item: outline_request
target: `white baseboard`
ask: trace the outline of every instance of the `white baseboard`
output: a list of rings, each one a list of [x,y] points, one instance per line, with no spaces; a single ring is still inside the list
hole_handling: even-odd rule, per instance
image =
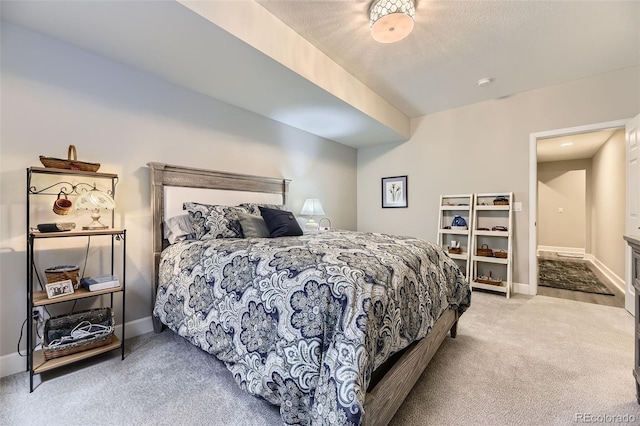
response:
[[[590,262],[604,275],[623,293],[625,293],[625,283],[623,279],[618,276],[612,271],[603,263],[592,254],[586,254],[584,259]]]
[[[529,295],[532,295],[531,291],[531,287],[529,284],[521,283],[514,283],[516,282],[512,283],[513,287],[512,288],[514,293]]]
[[[0,356],[0,378],[21,372],[26,371],[26,357],[22,357],[16,352],[11,354]],[[127,339],[133,337],[153,331],[153,324],[151,316],[128,322],[127,321],[125,330]],[[116,333],[121,336],[122,325],[116,325]]]
[[[148,316],[137,320],[131,321],[126,323],[126,339],[147,333],[154,331],[153,330],[153,324],[152,317]],[[123,325],[116,325],[116,333],[120,333]]]
[[[541,255],[539,254],[543,251],[546,252],[567,253],[585,255],[586,251],[585,248],[569,247],[545,246],[539,245],[537,249],[537,255]]]

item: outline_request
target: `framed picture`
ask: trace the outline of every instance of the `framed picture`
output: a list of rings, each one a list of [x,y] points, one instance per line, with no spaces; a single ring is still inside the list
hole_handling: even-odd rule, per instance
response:
[[[60,281],[52,283],[49,283],[45,285],[48,299],[51,299],[67,295],[74,293],[74,289],[73,284],[71,280],[63,280],[65,281]]]
[[[407,175],[403,176],[389,177],[382,178],[382,208],[404,208],[408,207],[408,196]]]

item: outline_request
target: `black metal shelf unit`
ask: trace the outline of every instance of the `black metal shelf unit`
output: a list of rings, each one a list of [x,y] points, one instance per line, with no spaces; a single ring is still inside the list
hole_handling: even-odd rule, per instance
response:
[[[26,211],[27,261],[26,265],[27,315],[27,371],[29,372],[30,392],[33,392],[34,375],[60,367],[112,350],[121,349],[121,359],[125,358],[125,326],[126,264],[126,229],[113,229],[115,222],[115,213],[111,210],[111,228],[102,230],[63,231],[59,232],[42,233],[36,230],[32,223],[31,201],[34,196],[78,195],[93,188],[95,183],[86,182],[90,178],[106,181],[110,188],[107,192],[111,197],[115,197],[115,191],[118,178],[116,174],[38,167],[29,167],[27,171]],[[117,242],[121,243],[122,259],[122,269],[119,277],[120,287],[91,292],[81,288],[72,293],[59,298],[48,299],[44,288],[35,291],[34,287],[40,280],[36,268],[35,256],[36,252],[36,241],[57,238],[88,238],[92,236],[111,237],[110,252],[110,274],[114,274],[115,247]],[[115,293],[122,293],[121,313],[122,323],[120,340],[114,335],[110,344],[57,358],[46,360],[41,350],[35,350],[35,338],[32,324],[34,308],[87,298],[109,295],[111,309],[114,305],[114,297]],[[38,182],[37,175],[52,175],[69,179],[43,182]]]

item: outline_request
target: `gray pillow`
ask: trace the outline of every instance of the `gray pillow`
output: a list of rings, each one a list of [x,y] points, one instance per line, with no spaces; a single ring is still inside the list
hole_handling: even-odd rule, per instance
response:
[[[280,210],[284,210],[286,207],[283,205],[270,204],[258,203],[243,203],[238,206],[243,208],[249,213],[256,216],[261,216],[261,211],[258,209],[261,207]]]
[[[171,245],[180,241],[196,239],[195,232],[193,228],[188,214],[182,214],[184,215],[175,216],[167,219],[164,224],[164,235]]]
[[[238,218],[245,238],[266,238],[270,237],[270,233],[263,218],[260,216],[256,216],[251,214],[238,212]]]

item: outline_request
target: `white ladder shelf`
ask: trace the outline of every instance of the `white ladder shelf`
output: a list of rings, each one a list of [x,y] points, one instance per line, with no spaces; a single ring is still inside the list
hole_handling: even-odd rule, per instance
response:
[[[475,202],[472,210],[471,245],[471,261],[470,282],[472,290],[476,288],[504,293],[509,299],[512,291],[513,249],[513,192],[506,193],[491,193],[475,194]],[[478,254],[478,249],[485,249],[483,254],[490,248],[495,255],[483,256]],[[500,196],[503,204],[493,204]],[[481,283],[477,280],[490,281]]]
[[[474,198],[473,194],[463,194],[461,195],[441,195],[439,207],[438,234],[437,241],[438,245],[447,251],[449,255],[463,270],[468,280],[470,276],[471,266],[470,261],[471,247],[470,230],[473,229],[473,214]],[[465,221],[467,225],[467,229],[463,229],[452,226],[454,217],[461,216]],[[454,241],[458,242],[461,249],[461,253],[451,253],[451,245]]]

